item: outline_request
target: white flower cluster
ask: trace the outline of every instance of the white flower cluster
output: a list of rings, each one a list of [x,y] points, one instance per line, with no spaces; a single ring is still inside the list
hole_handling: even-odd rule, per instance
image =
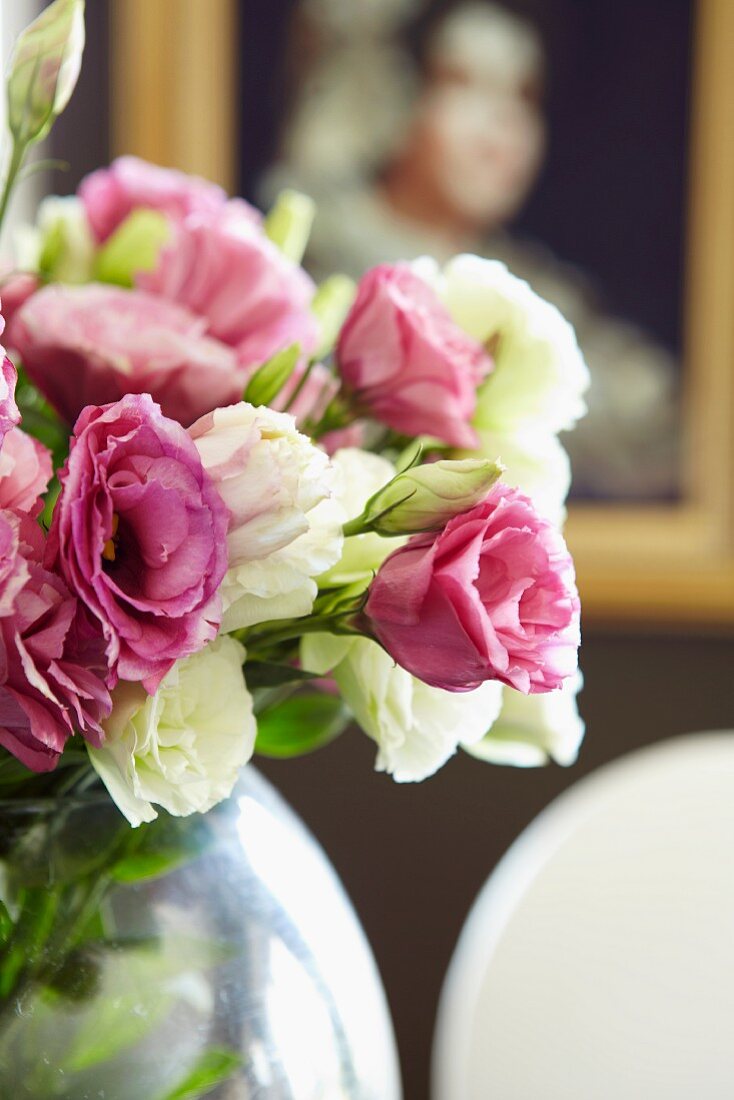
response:
[[[206,811],[231,793],[240,768],[252,755],[257,730],[251,700],[241,672],[246,652],[236,640],[223,635],[194,655],[176,663],[152,697],[138,684],[121,682],[115,691],[113,711],[105,724],[105,742],[101,748],[88,748],[92,764],[125,816],[134,826],[157,817],[153,802],[177,817]]]

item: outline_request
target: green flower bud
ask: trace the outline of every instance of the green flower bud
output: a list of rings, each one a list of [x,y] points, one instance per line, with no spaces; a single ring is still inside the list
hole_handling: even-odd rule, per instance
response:
[[[293,190],[286,190],[281,193],[266,218],[264,224],[266,234],[278,247],[284,255],[296,263],[300,263],[305,252],[315,214],[315,203],[308,196]]]
[[[8,124],[16,143],[25,146],[44,137],[55,119],[65,108],[75,87],[80,69],[85,39],[84,16],[84,0],[55,0],[19,36],[12,56],[7,84]]]
[[[345,526],[345,534],[354,534],[370,529],[384,536],[411,534],[442,529],[452,517],[467,511],[483,500],[502,472],[502,466],[488,459],[467,459],[463,460],[442,460],[410,468],[400,473],[369,500],[361,516]]]
[[[98,252],[95,264],[95,277],[97,281],[128,287],[133,285],[135,274],[153,269],[156,265],[161,249],[169,240],[171,233],[169,222],[163,214],[149,209],[140,208],[134,211],[123,221]]]

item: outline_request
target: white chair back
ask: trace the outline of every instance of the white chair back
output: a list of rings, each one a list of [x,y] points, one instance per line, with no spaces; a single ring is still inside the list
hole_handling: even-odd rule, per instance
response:
[[[585,778],[554,802],[517,840],[484,886],[463,929],[442,993],[434,1045],[432,1100],[732,1100],[734,1096],[734,733],[714,733],[677,739],[634,753]]]

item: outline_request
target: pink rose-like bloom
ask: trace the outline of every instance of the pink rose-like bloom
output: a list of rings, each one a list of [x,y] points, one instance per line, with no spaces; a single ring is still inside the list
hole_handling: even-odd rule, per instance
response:
[[[192,216],[177,226],[172,241],[163,248],[156,268],[137,277],[136,283],[141,288],[178,304],[206,320],[208,333],[236,350],[239,361],[244,368],[263,363],[278,351],[298,342],[305,356],[315,350],[319,337],[318,325],[309,308],[316,286],[301,267],[285,257],[258,226],[226,214],[216,218]]]
[[[100,722],[111,713],[111,700],[105,682],[107,669],[98,635],[91,631],[77,600],[72,597],[62,580],[42,566],[44,548],[42,531],[31,518],[0,510],[0,744],[35,772],[52,770],[68,738],[78,731],[98,747],[104,738]]]
[[[475,412],[477,387],[492,368],[492,362],[480,344],[468,337],[453,321],[433,290],[405,264],[375,266],[360,279],[356,299],[341,331],[336,355],[342,378],[362,406],[376,419],[409,436],[431,435],[457,447],[474,447],[478,440],[469,422]]]
[[[371,587],[365,611],[376,636],[397,663],[428,684],[451,691],[473,690],[486,680],[496,679],[526,694],[553,691],[575,672],[580,639],[579,604],[572,561],[559,530],[538,515],[528,497],[498,482],[484,501],[469,511],[450,520],[441,533],[416,536],[384,561]]]
[[[206,180],[171,169],[163,168],[132,156],[124,156],[115,160],[109,167],[92,172],[81,182],[78,192],[84,206],[91,229],[97,241],[102,243],[137,208],[146,208],[158,211],[178,222],[191,213],[218,213],[226,204],[227,196],[219,186]]]
[[[187,425],[213,408],[231,403],[241,398],[245,375],[232,349],[205,335],[206,322],[171,302],[140,291],[93,284],[77,287],[56,285],[45,287],[27,301],[14,318],[11,336],[30,378],[70,424],[85,406],[111,403],[127,393],[150,393],[167,415]]]
[[[6,435],[21,421],[20,413],[15,400],[15,391],[17,380],[17,372],[13,364],[5,354],[4,350],[0,345],[0,447]],[[2,333],[3,327],[2,317],[0,320],[0,333]]]
[[[47,565],[57,570],[98,622],[105,639],[111,685],[119,678],[141,682],[151,694],[176,660],[196,652],[215,636],[222,615],[218,590],[227,566],[226,535],[229,515],[212,482],[204,470],[196,447],[180,424],[163,416],[149,395],[129,395],[113,405],[85,408],[76,424],[68,461],[60,475],[62,490],[54,512],[48,543]]]
[[[0,285],[1,307],[4,320],[10,331],[14,316],[27,299],[38,290],[41,284],[37,276],[23,272],[15,272],[5,277]],[[13,345],[9,344],[12,350]]]
[[[43,507],[41,496],[46,492],[53,473],[51,454],[45,446],[16,427],[4,439],[0,453],[0,508],[37,516]]]

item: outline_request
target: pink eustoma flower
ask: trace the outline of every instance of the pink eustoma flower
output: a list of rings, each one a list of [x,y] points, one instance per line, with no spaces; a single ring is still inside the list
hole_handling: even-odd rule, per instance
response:
[[[105,681],[107,669],[100,635],[91,628],[77,601],[60,578],[43,566],[44,540],[40,527],[29,517],[0,510],[0,744],[36,773],[53,769],[69,737],[78,732],[97,747],[103,740],[101,721],[110,714],[111,701]]]
[[[13,319],[18,310],[28,298],[38,290],[41,284],[37,276],[23,272],[12,272],[5,276],[0,284],[0,291],[2,315],[10,332]],[[9,343],[11,350],[13,345]]]
[[[229,514],[204,468],[195,446],[180,424],[166,417],[148,395],[129,395],[114,404],[84,409],[76,424],[67,463],[59,475],[62,487],[49,534],[47,564],[56,569],[98,622],[105,639],[112,680],[140,681],[151,694],[176,660],[196,652],[215,636],[222,615],[218,590],[227,566],[226,535]]]
[[[492,368],[492,362],[480,344],[468,337],[453,321],[435,293],[407,264],[375,266],[360,279],[356,299],[341,331],[337,347],[337,361],[342,378],[361,406],[377,420],[408,436],[434,436],[455,447],[473,447],[478,441],[470,422],[476,407],[476,389]]]
[[[142,289],[183,306],[192,313],[205,319],[208,334],[235,349],[240,363],[246,368],[262,363],[280,350],[297,342],[305,356],[315,349],[319,335],[318,325],[309,308],[315,289],[314,283],[301,267],[285,257],[258,226],[226,213],[216,217],[191,216],[177,226],[171,242],[163,248],[155,270],[138,275],[136,282]]]
[[[0,345],[0,447],[7,433],[11,431],[20,421],[21,417],[15,398],[15,392],[17,381],[17,372],[13,364],[5,353],[4,348]],[[3,330],[5,324],[0,316],[0,334]]]
[[[384,561],[371,587],[365,611],[374,634],[397,663],[428,684],[450,691],[469,691],[494,678],[526,694],[553,691],[575,672],[580,639],[579,604],[572,561],[559,530],[538,515],[528,497],[500,483],[494,486],[485,501],[450,521],[440,533],[416,536]]]
[[[0,508],[37,516],[42,508],[42,496],[46,491],[53,473],[51,454],[44,445],[18,428],[14,428],[5,436],[0,453]]]
[[[135,209],[146,208],[161,212],[176,222],[193,213],[218,213],[226,204],[227,196],[219,186],[206,180],[171,169],[161,167],[132,156],[124,156],[117,159],[108,167],[93,172],[80,183],[79,192],[91,229],[97,241],[102,243]]]
[[[92,284],[79,287],[52,285],[40,290],[21,307],[12,323],[11,337],[29,376],[68,423],[73,423],[84,406],[110,403],[129,393],[150,393],[167,415],[187,425],[214,408],[240,400],[246,375],[232,349],[205,334],[206,322],[181,306],[142,291]]]

